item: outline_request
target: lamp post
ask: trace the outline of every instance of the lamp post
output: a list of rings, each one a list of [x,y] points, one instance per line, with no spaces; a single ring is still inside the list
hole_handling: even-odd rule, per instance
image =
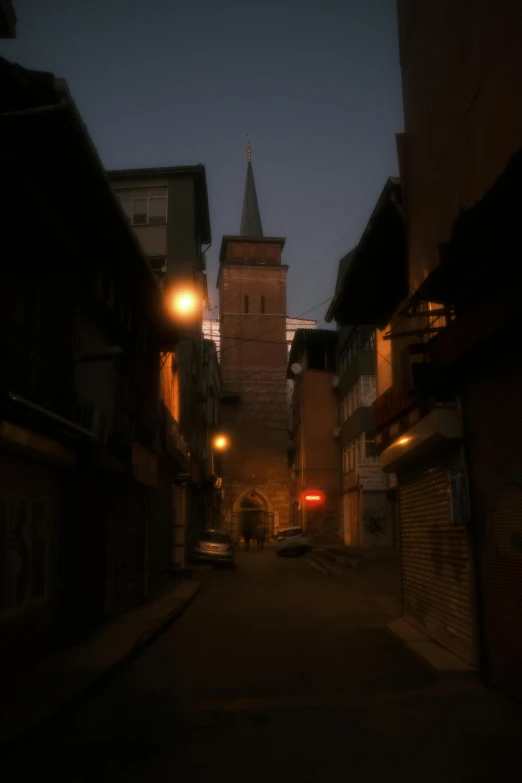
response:
[[[211,440],[210,447],[211,455],[211,469],[212,475],[215,475],[214,452],[224,452],[229,448],[230,444],[230,440],[226,434],[222,433],[215,433]]]

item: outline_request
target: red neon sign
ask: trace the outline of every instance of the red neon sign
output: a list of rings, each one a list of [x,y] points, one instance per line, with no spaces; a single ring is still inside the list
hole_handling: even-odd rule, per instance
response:
[[[305,504],[311,505],[315,505],[323,503],[325,498],[325,493],[321,490],[317,490],[307,490],[303,492],[302,497]]]

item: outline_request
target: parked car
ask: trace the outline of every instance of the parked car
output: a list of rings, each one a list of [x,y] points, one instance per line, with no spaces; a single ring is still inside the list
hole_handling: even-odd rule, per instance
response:
[[[232,566],[235,560],[235,555],[234,546],[231,537],[227,532],[218,530],[211,529],[204,532],[194,549],[194,556],[196,560],[217,564],[221,563]]]
[[[301,527],[293,527],[285,528],[279,530],[276,539],[276,554],[279,556],[301,553],[311,550],[311,541]]]

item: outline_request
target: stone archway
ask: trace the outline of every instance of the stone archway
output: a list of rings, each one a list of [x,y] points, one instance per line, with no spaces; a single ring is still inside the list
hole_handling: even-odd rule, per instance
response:
[[[249,530],[251,537],[255,537],[257,528],[260,523],[264,525],[265,531],[265,536],[271,535],[270,524],[272,516],[269,503],[266,497],[259,491],[252,489],[242,493],[240,497],[236,499],[235,508],[237,517],[239,537],[243,537],[246,530]]]

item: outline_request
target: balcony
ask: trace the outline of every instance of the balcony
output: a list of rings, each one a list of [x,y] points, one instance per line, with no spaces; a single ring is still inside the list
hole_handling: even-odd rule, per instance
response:
[[[387,389],[375,402],[373,406],[373,421],[375,429],[379,430],[394,421],[401,418],[414,408],[420,404],[420,395],[416,392],[406,392],[401,384],[396,384]]]
[[[373,422],[378,453],[380,454],[398,438],[416,426],[432,413],[434,409],[447,408],[451,409],[455,407],[455,399],[453,393],[442,388],[437,390],[433,387],[431,391],[411,390],[400,383],[390,388],[375,401],[373,408]]]

